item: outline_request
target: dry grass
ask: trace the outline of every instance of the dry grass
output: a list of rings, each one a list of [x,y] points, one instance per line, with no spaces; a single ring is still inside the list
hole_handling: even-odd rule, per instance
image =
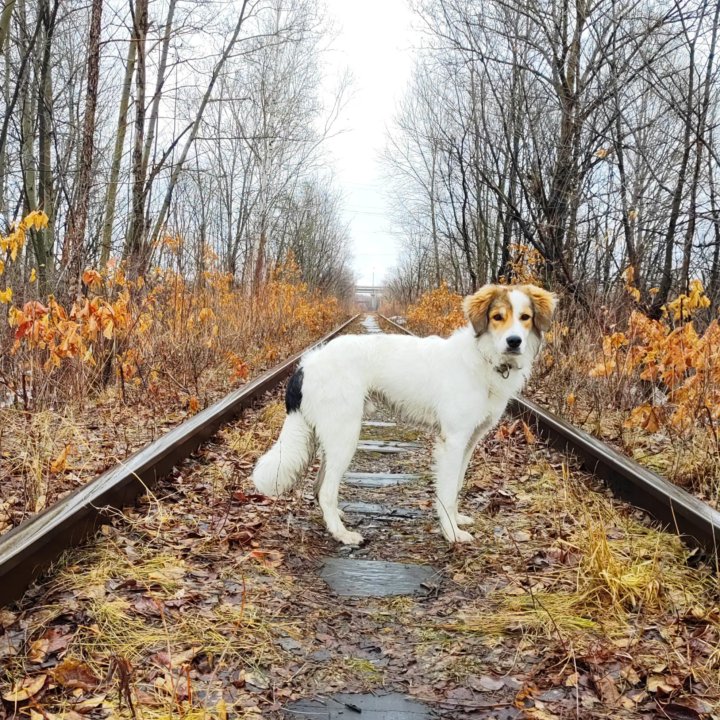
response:
[[[715,644],[720,636],[719,584],[709,568],[693,568],[688,563],[691,553],[679,538],[624,512],[604,494],[590,493],[583,483],[575,479],[566,466],[556,468],[541,462],[518,486],[520,497],[528,502],[529,528],[540,518],[546,518],[552,534],[560,537],[553,544],[536,546],[537,557],[549,565],[542,577],[529,570],[526,576],[510,578],[505,587],[490,594],[475,611],[471,605],[457,621],[440,625],[442,631],[479,634],[489,641],[506,634],[522,634],[534,649],[551,640],[563,647],[568,663],[578,654],[592,653],[594,642],[609,642],[622,647],[633,645],[646,627],[659,627],[672,638],[677,631],[678,642],[682,643],[681,618],[698,618],[715,629]],[[719,643],[709,661],[692,672],[720,691],[717,671],[720,666],[720,647]],[[466,575],[494,560],[487,555],[478,554],[463,570]],[[677,618],[677,629],[667,625],[669,618]],[[532,552],[533,546],[523,545],[524,554]],[[488,520],[487,532],[491,531],[492,520]]]

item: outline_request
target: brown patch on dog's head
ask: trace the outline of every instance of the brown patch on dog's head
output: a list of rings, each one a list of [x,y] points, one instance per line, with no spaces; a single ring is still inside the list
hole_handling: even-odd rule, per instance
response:
[[[485,332],[488,328],[491,316],[491,311],[496,313],[498,320],[493,321],[502,323],[507,321],[511,316],[512,310],[507,295],[508,288],[498,285],[490,284],[484,286],[472,295],[465,298],[463,304],[463,308],[468,319],[472,325],[477,336]]]
[[[534,285],[525,285],[518,288],[528,295],[531,300],[533,307],[533,319],[535,327],[540,333],[546,332],[550,329],[552,321],[552,317],[557,304],[557,297],[552,293]]]

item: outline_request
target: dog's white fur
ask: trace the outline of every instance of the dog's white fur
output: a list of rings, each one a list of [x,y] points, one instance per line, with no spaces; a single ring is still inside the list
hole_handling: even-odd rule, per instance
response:
[[[487,286],[465,299],[464,307],[470,323],[446,339],[434,336],[424,338],[396,335],[349,335],[340,337],[302,357],[302,399],[299,410],[289,412],[277,442],[258,462],[251,477],[259,491],[272,496],[286,492],[305,471],[311,459],[314,437],[318,442],[323,456],[318,480],[320,504],[328,530],[340,543],[358,545],[364,540],[359,533],[345,529],[338,507],[339,484],[357,448],[365,402],[369,395],[378,394],[411,421],[440,430],[434,449],[436,481],[436,507],[443,535],[449,542],[468,542],[474,538],[458,525],[473,523],[471,518],[458,513],[458,497],[472,453],[479,440],[498,422],[509,400],[520,392],[528,378],[555,305],[555,297],[535,286]],[[521,338],[520,346],[512,353],[507,338]]]

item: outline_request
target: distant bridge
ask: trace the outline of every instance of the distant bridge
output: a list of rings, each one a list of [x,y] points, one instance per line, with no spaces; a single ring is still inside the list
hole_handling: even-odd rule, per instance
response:
[[[357,285],[355,289],[355,298],[357,303],[366,306],[368,310],[374,311],[378,309],[379,302],[386,290],[386,286]]]

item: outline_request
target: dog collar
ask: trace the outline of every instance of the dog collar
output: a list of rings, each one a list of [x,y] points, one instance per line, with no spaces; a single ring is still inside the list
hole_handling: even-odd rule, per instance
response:
[[[503,379],[507,379],[509,377],[510,371],[514,367],[507,363],[502,363],[493,369],[500,374]]]

